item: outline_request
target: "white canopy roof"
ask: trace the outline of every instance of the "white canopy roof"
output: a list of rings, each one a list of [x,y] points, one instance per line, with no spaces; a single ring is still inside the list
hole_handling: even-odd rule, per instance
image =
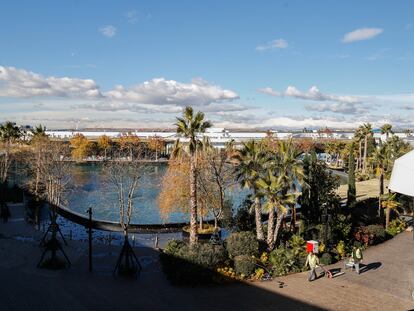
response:
[[[390,181],[388,188],[392,191],[414,197],[414,150],[409,152],[395,161]]]

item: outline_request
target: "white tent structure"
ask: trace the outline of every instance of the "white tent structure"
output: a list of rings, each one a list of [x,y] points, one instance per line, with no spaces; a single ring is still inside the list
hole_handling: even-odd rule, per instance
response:
[[[388,187],[391,191],[407,195],[414,197],[414,150],[395,160],[389,185]]]

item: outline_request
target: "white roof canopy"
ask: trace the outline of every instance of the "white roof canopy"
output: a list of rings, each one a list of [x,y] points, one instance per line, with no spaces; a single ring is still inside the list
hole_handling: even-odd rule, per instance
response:
[[[414,150],[409,152],[395,161],[390,181],[388,188],[392,191],[414,197]]]

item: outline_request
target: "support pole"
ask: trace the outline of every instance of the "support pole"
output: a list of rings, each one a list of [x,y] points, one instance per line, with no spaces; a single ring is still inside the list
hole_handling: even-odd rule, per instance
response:
[[[92,264],[92,212],[93,214],[91,206],[87,211],[88,215],[89,213],[88,231],[89,252],[88,256],[89,258],[89,272],[92,272],[93,267]]]

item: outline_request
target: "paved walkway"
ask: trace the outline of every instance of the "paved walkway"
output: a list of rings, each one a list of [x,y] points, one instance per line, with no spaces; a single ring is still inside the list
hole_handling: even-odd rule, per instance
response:
[[[358,276],[348,270],[346,274],[333,279],[319,279],[311,283],[307,282],[305,273],[291,275],[277,280],[283,283],[283,288],[279,288],[278,282],[244,283],[210,287],[189,288],[173,287],[165,279],[160,269],[157,251],[147,247],[135,248],[144,267],[144,272],[139,280],[128,280],[111,277],[120,247],[99,244],[94,246],[94,258],[95,272],[87,273],[87,247],[85,242],[73,241],[65,249],[73,264],[71,269],[63,271],[50,271],[35,268],[41,253],[38,243],[41,234],[22,221],[22,215],[12,210],[14,216],[11,222],[0,225],[0,310],[153,310],[312,310],[405,310],[414,309],[414,301],[411,294],[414,289],[414,251],[414,242],[410,233],[402,233],[394,239],[383,244],[369,249],[364,254],[365,261],[371,269]]]
[[[345,274],[332,279],[321,278],[313,282],[306,282],[307,273],[295,274],[277,279],[283,283],[285,287],[273,289],[277,293],[286,295],[288,297],[300,297],[301,301],[308,302],[322,308],[332,310],[405,310],[414,309],[414,243],[412,233],[405,232],[380,245],[371,247],[364,252],[364,262],[366,266],[359,275],[347,269]],[[264,288],[275,288],[274,284],[263,283],[259,285]],[[343,262],[328,267],[332,269],[339,268],[343,269]]]

